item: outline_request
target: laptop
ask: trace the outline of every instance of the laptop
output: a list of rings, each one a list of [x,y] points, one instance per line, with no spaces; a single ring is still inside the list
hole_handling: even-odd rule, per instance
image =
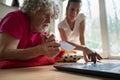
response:
[[[109,78],[118,79],[120,80],[120,63],[95,63],[97,64],[89,63],[84,64],[86,63],[71,63],[69,64],[63,64],[55,65],[54,67],[59,70],[66,71],[75,72],[83,74],[92,75],[105,77]]]

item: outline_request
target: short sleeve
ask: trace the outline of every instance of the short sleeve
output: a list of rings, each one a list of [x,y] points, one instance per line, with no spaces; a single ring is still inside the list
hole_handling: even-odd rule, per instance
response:
[[[70,25],[67,24],[67,20],[65,19],[58,24],[58,28],[62,28],[63,29],[68,28],[66,27]]]
[[[23,31],[21,25],[23,23],[20,23],[20,19],[18,15],[14,13],[10,13],[4,17],[0,24],[0,32],[3,32],[8,34],[18,39],[21,39],[23,34]]]
[[[85,15],[82,13],[80,13],[78,18],[77,18],[80,23],[82,21],[85,20]]]

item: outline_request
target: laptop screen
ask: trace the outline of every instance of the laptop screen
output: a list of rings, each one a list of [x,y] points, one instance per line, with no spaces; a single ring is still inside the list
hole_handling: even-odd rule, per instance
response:
[[[75,64],[67,64],[55,65],[54,67],[58,69],[58,70],[69,71],[74,72],[87,74],[100,76],[104,77],[102,76],[107,77],[108,77],[120,79],[119,75],[120,77],[120,63],[99,63],[95,64],[89,63],[86,64],[82,63],[77,63]]]

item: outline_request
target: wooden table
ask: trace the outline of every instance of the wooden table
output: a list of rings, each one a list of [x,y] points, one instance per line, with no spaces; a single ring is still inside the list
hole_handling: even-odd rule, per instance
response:
[[[76,73],[69,72],[59,71],[54,68],[53,65],[47,65],[49,66],[44,66],[30,67],[22,68],[6,69],[0,69],[0,80],[112,80],[108,78],[106,78],[95,76],[88,75]],[[116,62],[120,62],[120,59],[119,61],[113,60],[111,61]],[[106,61],[106,60],[104,62],[112,62],[108,60]],[[64,64],[62,63],[56,63],[59,64]]]

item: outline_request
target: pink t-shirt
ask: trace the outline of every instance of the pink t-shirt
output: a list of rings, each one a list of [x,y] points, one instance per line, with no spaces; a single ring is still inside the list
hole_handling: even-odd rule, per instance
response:
[[[1,22],[0,23],[0,32],[3,32],[8,34],[14,37],[15,37],[15,38],[20,40],[19,44],[17,48],[19,49],[32,47],[43,43],[42,36],[41,38],[41,33],[39,32],[34,33],[30,32],[30,26],[29,21],[26,15],[26,13],[25,15],[22,11],[18,10],[13,12],[12,12],[5,16]]]

